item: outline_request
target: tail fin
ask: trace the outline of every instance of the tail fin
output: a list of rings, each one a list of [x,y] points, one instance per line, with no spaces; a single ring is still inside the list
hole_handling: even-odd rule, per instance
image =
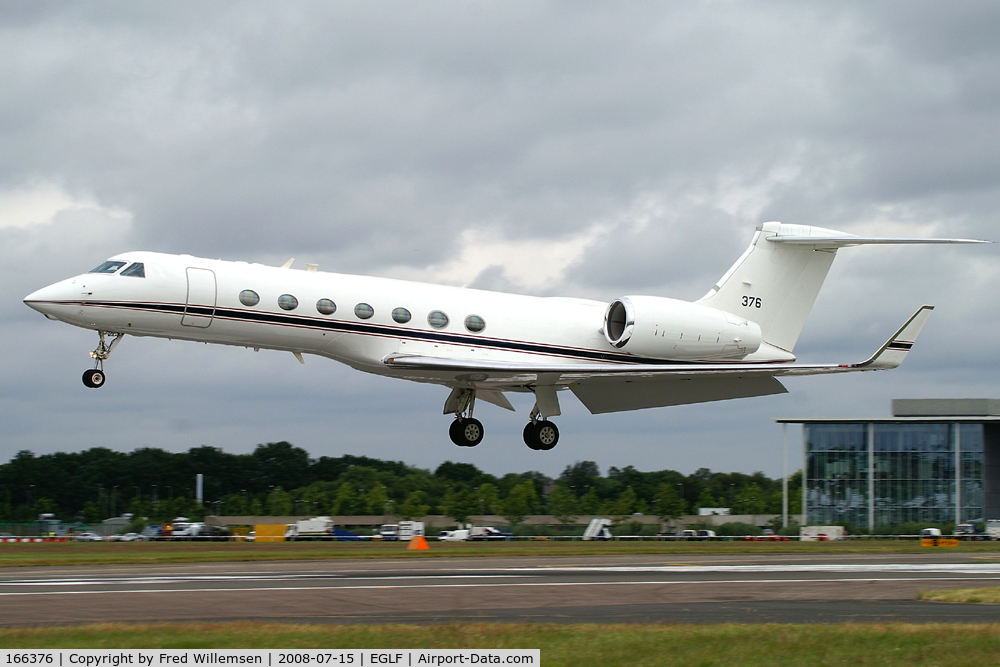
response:
[[[847,246],[874,244],[945,243],[983,243],[979,241],[960,239],[930,239],[861,237],[818,227],[767,222],[759,226],[748,249],[711,290],[698,302],[746,318],[760,325],[763,343],[791,353],[839,248]]]

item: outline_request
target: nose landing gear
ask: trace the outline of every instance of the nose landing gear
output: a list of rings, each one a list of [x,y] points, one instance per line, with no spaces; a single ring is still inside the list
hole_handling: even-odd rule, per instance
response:
[[[105,375],[103,371],[99,369],[92,369],[84,372],[82,379],[85,386],[89,388],[97,388],[103,385],[105,381]]]
[[[85,386],[89,388],[98,388],[104,385],[105,381],[105,375],[103,367],[103,363],[110,355],[113,350],[125,334],[119,333],[109,334],[103,331],[98,331],[100,339],[98,346],[90,355],[96,361],[94,369],[90,369],[84,372],[82,379]],[[106,335],[112,335],[110,342],[105,340]]]

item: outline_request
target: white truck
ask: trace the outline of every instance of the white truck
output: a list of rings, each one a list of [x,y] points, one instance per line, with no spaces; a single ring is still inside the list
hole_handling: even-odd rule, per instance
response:
[[[610,532],[609,527],[612,523],[610,519],[603,517],[600,517],[591,519],[581,539],[585,541],[604,541],[611,540],[612,536]]]
[[[409,541],[415,537],[424,535],[424,523],[415,521],[402,521],[397,524],[385,524],[381,526],[378,532],[379,538],[384,541]]]
[[[985,520],[985,535],[987,535],[989,540],[1000,540],[1000,520],[993,519],[993,520]]]
[[[287,524],[285,535],[286,541],[298,541],[332,539],[335,527],[332,518],[328,516],[319,516],[300,520],[292,524]]]
[[[460,528],[452,531],[440,531],[438,538],[439,541],[485,541],[510,540],[510,533],[505,533],[494,527],[486,526],[474,526],[468,525],[464,528]]]

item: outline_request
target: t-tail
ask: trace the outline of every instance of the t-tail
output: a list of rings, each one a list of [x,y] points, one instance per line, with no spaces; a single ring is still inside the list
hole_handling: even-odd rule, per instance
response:
[[[749,248],[698,303],[745,317],[761,327],[762,344],[753,357],[794,360],[792,352],[839,247],[874,244],[919,244],[988,243],[980,240],[863,237],[818,227],[768,222],[758,226]]]

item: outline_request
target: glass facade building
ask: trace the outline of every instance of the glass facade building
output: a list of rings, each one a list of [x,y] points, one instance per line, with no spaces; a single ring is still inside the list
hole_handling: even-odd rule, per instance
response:
[[[857,529],[878,529],[911,522],[942,524],[1000,518],[1000,401],[989,399],[914,399],[893,401],[893,419],[779,419],[784,423],[802,423],[805,460],[803,499],[804,522],[810,525],[831,525],[847,521]]]
[[[829,525],[841,522],[873,528],[887,527],[906,522],[948,523],[983,519],[983,425],[955,423],[861,423],[804,423],[806,463],[805,507],[808,523],[816,525]]]

